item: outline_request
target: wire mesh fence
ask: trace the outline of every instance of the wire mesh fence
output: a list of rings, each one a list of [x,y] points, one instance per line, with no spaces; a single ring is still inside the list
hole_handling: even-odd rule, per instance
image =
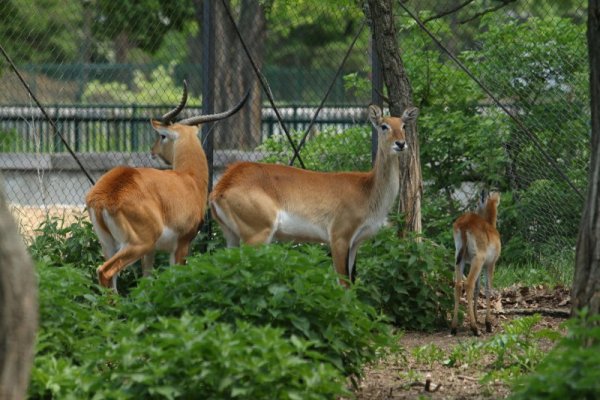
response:
[[[112,2],[107,0],[46,2],[7,0],[0,3],[0,43],[15,62],[32,91],[55,120],[64,142],[51,128],[5,60],[0,61],[0,162],[6,194],[27,232],[47,213],[80,210],[90,184],[66,151],[69,145],[95,178],[118,164],[164,168],[147,154],[154,137],[149,121],[178,103],[184,78],[190,86],[190,98],[182,117],[200,114],[209,106],[216,112],[229,108],[250,89],[250,102],[238,115],[210,126],[202,138],[213,157],[215,179],[230,162],[242,160],[288,163],[295,157],[286,129],[296,145],[307,137],[299,156],[306,168],[322,170],[369,170],[371,163],[371,132],[364,113],[372,97],[372,50],[369,26],[364,26],[367,3],[348,0],[291,2],[249,0],[204,2],[200,0],[172,2]],[[398,43],[413,90],[413,103],[421,109],[418,125],[424,181],[423,220],[426,235],[450,242],[449,224],[458,214],[470,206],[480,188],[495,188],[503,192],[500,225],[508,253],[519,259],[573,250],[586,183],[589,148],[588,64],[585,34],[586,8],[585,0],[545,1],[393,1],[392,6],[398,32]],[[441,49],[400,5],[412,11],[446,50]],[[286,128],[280,124],[267,95],[271,94]],[[447,50],[472,73],[472,78],[448,56]],[[259,79],[251,62],[262,72]]]

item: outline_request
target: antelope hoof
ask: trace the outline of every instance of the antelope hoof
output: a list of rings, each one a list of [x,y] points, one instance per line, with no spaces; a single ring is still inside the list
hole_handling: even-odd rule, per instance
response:
[[[451,335],[455,336],[457,333],[457,329],[458,328],[454,327],[452,328],[451,329]]]
[[[476,337],[480,336],[479,332],[477,328],[478,327],[471,327],[471,330],[474,336],[478,336]]]
[[[491,322],[487,321],[485,322],[486,328],[486,332],[491,333],[492,331],[492,326]]]

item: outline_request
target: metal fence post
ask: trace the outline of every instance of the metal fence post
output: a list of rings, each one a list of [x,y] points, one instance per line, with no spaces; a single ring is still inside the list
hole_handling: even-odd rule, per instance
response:
[[[205,115],[214,113],[214,71],[215,49],[214,21],[215,13],[215,2],[211,1],[204,1],[203,8],[202,56],[202,113]],[[211,192],[214,172],[213,135],[211,133],[212,123],[202,124],[202,141],[207,158],[209,171],[208,184],[208,191]],[[203,228],[210,239],[211,233],[211,220],[209,212],[207,220]]]

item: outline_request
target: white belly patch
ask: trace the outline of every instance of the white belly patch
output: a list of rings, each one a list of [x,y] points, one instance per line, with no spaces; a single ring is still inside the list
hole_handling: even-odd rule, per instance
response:
[[[178,236],[171,228],[165,227],[162,232],[156,243],[156,249],[171,252],[175,251],[177,243]]]
[[[277,215],[277,220],[275,230],[275,236],[282,239],[291,239],[295,238],[303,240],[317,241],[327,243],[329,239],[326,227],[314,223],[306,219],[284,211],[279,211]]]

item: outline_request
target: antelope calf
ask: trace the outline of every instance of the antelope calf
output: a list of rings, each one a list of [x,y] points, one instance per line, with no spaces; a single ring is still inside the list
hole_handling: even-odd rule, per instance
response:
[[[487,332],[492,332],[491,319],[490,298],[495,266],[501,251],[501,245],[500,236],[496,228],[497,214],[497,209],[500,202],[500,193],[493,192],[488,195],[482,190],[477,213],[465,213],[453,223],[453,234],[456,254],[454,300],[454,312],[451,327],[451,333],[456,335],[457,327],[459,302],[462,291],[464,268],[466,263],[470,263],[470,269],[467,277],[465,290],[467,299],[467,308],[470,327],[475,336],[479,335],[476,316],[477,301],[474,297],[483,266],[487,268],[486,293],[486,312],[485,323]]]
[[[116,291],[117,274],[123,269],[141,258],[143,275],[147,276],[153,268],[155,250],[162,250],[170,253],[170,264],[184,263],[191,243],[203,223],[208,195],[208,168],[206,156],[198,138],[198,125],[228,117],[237,112],[247,99],[248,95],[235,107],[223,113],[193,117],[174,123],[175,118],[185,106],[187,99],[187,86],[185,82],[181,103],[158,120],[151,120],[151,124],[158,136],[151,150],[153,158],[159,157],[168,164],[172,166],[172,170],[162,170],[151,168],[116,167],[103,175],[87,194],[86,201],[88,212],[95,231],[100,241],[106,262],[97,269],[98,278],[101,285],[107,287],[111,286]]]
[[[347,278],[354,281],[357,250],[361,242],[375,234],[383,225],[399,190],[399,154],[407,148],[405,137],[405,124],[418,116],[418,108],[407,108],[401,117],[384,117],[379,106],[371,105],[368,109],[369,119],[378,131],[379,145],[374,167],[370,172],[345,172],[329,173],[304,170],[288,166],[251,162],[236,163],[229,167],[216,185],[209,199],[212,214],[219,224],[229,247],[238,246],[241,242],[253,245],[269,243],[273,240],[291,240],[299,242],[320,242],[329,244],[335,268],[343,285],[348,285]]]

